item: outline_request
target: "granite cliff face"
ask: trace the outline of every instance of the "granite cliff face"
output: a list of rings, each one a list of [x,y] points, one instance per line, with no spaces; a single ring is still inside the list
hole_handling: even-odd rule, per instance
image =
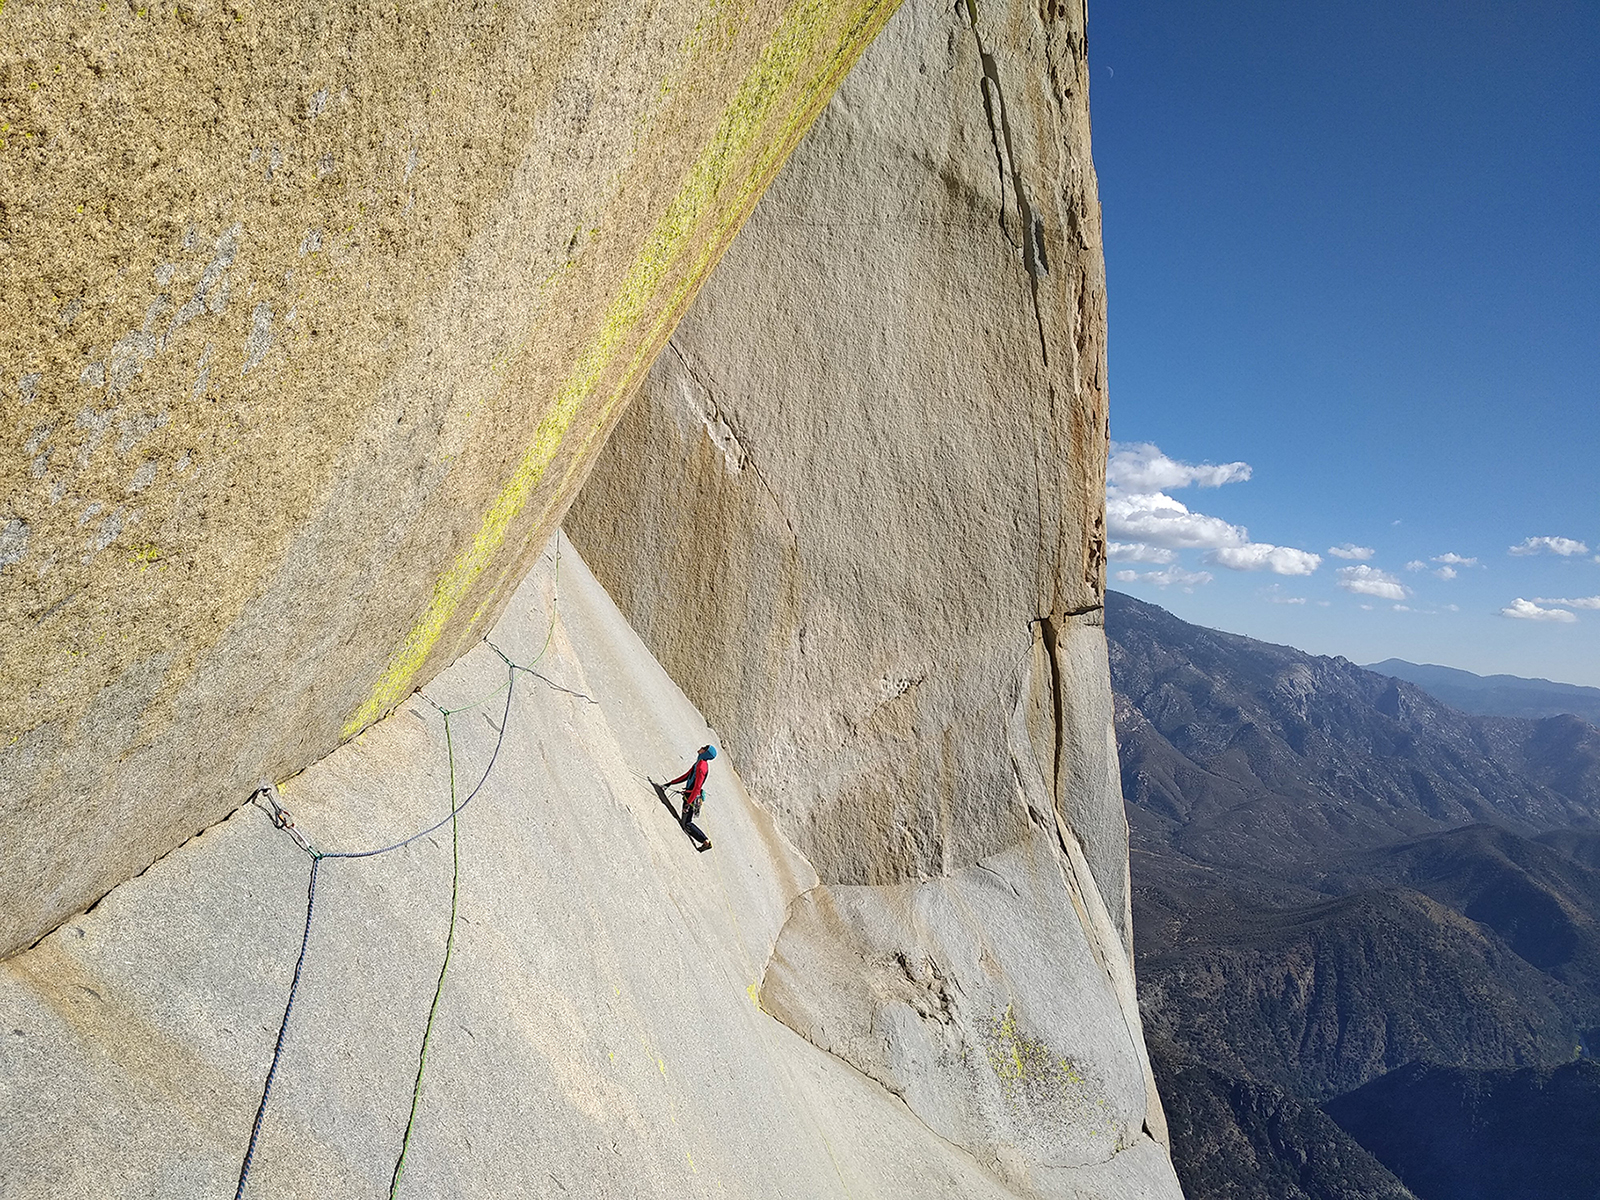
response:
[[[711,1196],[1145,1200],[1179,1195],[1163,1148],[1137,1133],[1144,1101],[1135,1054],[1048,846],[1020,846],[947,879],[936,894],[908,886],[886,896],[828,889],[720,755],[701,820],[716,847],[699,855],[645,777],[676,773],[701,740],[717,738],[633,633],[563,538],[538,561],[488,638],[388,718],[281,788],[280,801],[321,859],[308,916],[310,858],[255,805],[247,805],[0,968],[1,1195],[226,1195],[238,1182],[292,979],[296,998],[244,1189],[249,1197],[381,1196],[398,1174],[400,1196]],[[838,991],[825,1022],[806,1026],[795,1013],[826,989]],[[433,826],[435,831],[387,855],[341,859],[338,853],[387,846]],[[890,1044],[890,1070],[871,1069],[878,1039]]]
[[[1103,637],[1104,291],[1095,180],[1089,155],[1083,14],[1075,4],[910,4],[847,81],[671,340],[575,504],[568,530],[646,642],[735,743],[753,788],[773,796],[790,831],[830,884],[891,883],[955,871],[1028,835],[1030,788],[1080,839],[1117,930],[1127,937],[1127,842],[1119,800]]]
[[[397,1194],[1179,1198],[1133,990],[1127,848],[1100,613],[1103,593],[1104,289],[1087,113],[1084,14],[1078,5],[907,0],[791,159],[656,364],[603,459],[593,454],[703,274],[831,81],[892,7],[798,4],[773,14],[764,43],[722,5],[691,30],[691,48],[728,67],[729,114],[753,77],[771,104],[736,155],[670,126],[733,185],[691,224],[674,199],[628,228],[691,238],[695,257],[639,278],[636,258],[585,260],[585,224],[543,294],[506,263],[522,236],[485,236],[455,298],[470,305],[484,282],[515,276],[499,310],[529,344],[570,350],[535,369],[468,321],[431,326],[438,373],[376,390],[397,399],[329,460],[326,485],[365,516],[297,525],[240,626],[185,668],[220,712],[177,726],[186,694],[157,680],[70,761],[129,803],[173,780],[181,820],[236,808],[247,768],[291,776],[279,793],[310,853],[247,804],[0,967],[0,1132],[23,1152],[0,1161],[0,1193],[217,1194],[250,1168],[249,1195]],[[648,778],[675,774],[705,739],[723,744],[703,822],[717,846],[697,855]],[[70,774],[36,732],[5,810],[30,837],[19,864],[79,827],[27,819]],[[687,151],[664,133],[606,175],[615,203],[644,204]],[[519,372],[491,404],[450,380],[450,365]],[[105,859],[62,865],[54,857],[41,895],[61,906],[60,877],[101,877]],[[596,358],[619,303],[643,322]],[[571,543],[542,541],[580,487]],[[399,705],[317,762],[308,750]],[[149,729],[146,757],[119,755],[123,728]],[[121,811],[96,799],[81,811],[96,830]],[[273,630],[295,654],[258,666]]]
[[[702,821],[716,848],[698,855],[644,777],[675,774],[710,732],[567,546],[551,545],[483,643],[388,718],[287,784],[280,795],[304,837],[325,853],[383,847],[436,823],[469,794],[457,822],[386,856],[322,859],[293,1013],[246,1183],[247,1197],[383,1196],[394,1176],[417,1093],[399,1196],[529,1196],[975,1197],[996,1200],[1032,1195],[1143,1200],[1171,1173],[1159,1146],[1121,1133],[1130,1116],[1106,1087],[1129,1082],[1043,1055],[1019,1019],[1039,995],[1064,1008],[1093,986],[1038,970],[1008,1011],[983,964],[1021,940],[1053,966],[1083,948],[1064,888],[1049,893],[1017,854],[957,880],[965,912],[899,910],[932,930],[962,930],[970,958],[866,956],[854,960],[897,1026],[921,1026],[954,1063],[930,1063],[898,1095],[765,1012],[790,930],[817,906],[816,875],[719,756]],[[0,1196],[226,1196],[237,1184],[306,922],[309,858],[254,805],[247,805],[0,968]],[[1028,1165],[970,1152],[941,1136],[948,1123],[917,1111],[957,1070],[989,1079],[975,1107],[1040,1119],[1051,1156]],[[419,1086],[419,1051],[443,961],[447,961]],[[966,1010],[993,1021],[982,1040],[960,1041]],[[1110,1036],[1085,1020],[1081,1041]],[[502,655],[533,670],[510,675]]]
[[[893,0],[763,0],[735,6],[704,0],[467,4],[396,13],[344,2],[278,9],[206,2],[144,8],[10,3],[0,10],[0,379],[0,667],[7,702],[0,710],[0,954],[22,946],[224,813],[258,784],[303,767],[396,705],[480,636],[557,524],[609,427],[707,272],[816,112],[894,6]]]
[[[570,512],[568,530],[644,641],[729,740],[747,783],[818,872],[821,884],[790,912],[762,991],[767,1010],[892,1090],[941,1135],[1033,1186],[1044,1164],[1087,1160],[1166,1129],[1144,1054],[1130,966],[1128,862],[1103,635],[1104,291],[1094,174],[1089,156],[1084,29],[1076,6],[907,4],[867,53],[744,229],[647,379]],[[1021,1109],[968,1048],[999,1036],[1018,1045]],[[907,996],[938,1023],[900,1019]]]

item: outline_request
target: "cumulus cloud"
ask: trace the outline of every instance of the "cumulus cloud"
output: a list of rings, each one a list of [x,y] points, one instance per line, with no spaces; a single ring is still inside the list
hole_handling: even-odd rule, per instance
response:
[[[1536,597],[1533,603],[1543,605],[1554,605],[1568,608],[1591,609],[1600,609],[1600,595],[1586,597],[1570,598],[1552,598]]]
[[[1179,550],[1216,551],[1210,561],[1234,570],[1266,570],[1290,575],[1308,574],[1320,564],[1320,556],[1303,551],[1250,541],[1246,528],[1191,509],[1164,491],[1189,486],[1214,487],[1250,479],[1252,469],[1245,462],[1194,465],[1173,460],[1152,443],[1113,443],[1108,465],[1106,506],[1108,532],[1117,540],[1109,552],[1114,559],[1172,565]]]
[[[1135,492],[1155,492],[1188,486],[1217,487],[1227,483],[1250,480],[1252,469],[1246,462],[1236,462],[1220,465],[1183,463],[1166,456],[1155,444],[1112,442],[1106,471],[1108,486]]]
[[[1125,583],[1141,582],[1150,584],[1164,589],[1176,585],[1190,591],[1195,586],[1207,584],[1213,581],[1214,576],[1207,571],[1191,572],[1177,566],[1169,566],[1165,570],[1142,572],[1131,570],[1118,571],[1114,577],[1117,581]]]
[[[1244,544],[1248,539],[1246,530],[1215,517],[1192,512],[1183,503],[1163,493],[1130,493],[1108,488],[1107,503],[1107,527],[1112,536],[1146,544],[1174,549],[1210,549]]]
[[[1252,469],[1245,462],[1194,465],[1173,460],[1152,443],[1113,443],[1107,470],[1106,512],[1108,533],[1117,540],[1110,543],[1107,554],[1113,559],[1167,566],[1174,570],[1131,577],[1164,587],[1176,583],[1188,586],[1212,581],[1210,574],[1176,569],[1177,550],[1208,550],[1208,562],[1236,571],[1266,571],[1286,575],[1308,575],[1322,563],[1319,555],[1293,548],[1251,542],[1246,528],[1189,508],[1163,490],[1190,486],[1213,487],[1250,479]]]
[[[1508,553],[1518,556],[1525,556],[1543,553],[1547,553],[1565,557],[1589,554],[1589,548],[1583,541],[1562,537],[1539,536],[1527,538],[1521,543],[1508,549]]]
[[[1266,570],[1276,574],[1291,576],[1310,575],[1321,563],[1321,556],[1306,551],[1264,543],[1247,543],[1239,546],[1226,546],[1215,549],[1206,556],[1207,561],[1237,571],[1257,571]]]
[[[1339,587],[1353,593],[1373,596],[1393,601],[1404,601],[1411,593],[1395,576],[1376,568],[1364,565],[1341,568],[1337,571]]]
[[[1364,561],[1370,559],[1375,553],[1373,548],[1347,543],[1340,546],[1328,548],[1328,554],[1342,559]]]
[[[1159,565],[1170,564],[1176,560],[1176,553],[1172,550],[1137,542],[1129,543],[1112,541],[1108,543],[1107,550],[1108,556],[1111,560],[1149,563]]]
[[[1459,577],[1455,566],[1477,566],[1477,559],[1461,556],[1451,552],[1441,555],[1433,556],[1431,563],[1444,564],[1431,570],[1431,574],[1441,580],[1447,581]],[[1405,565],[1405,569],[1410,572],[1420,572],[1429,570],[1429,562],[1418,559],[1409,561]]]
[[[1527,620],[1571,623],[1578,619],[1571,611],[1559,608],[1546,608],[1518,596],[1509,607],[1499,609],[1499,615],[1510,618]]]

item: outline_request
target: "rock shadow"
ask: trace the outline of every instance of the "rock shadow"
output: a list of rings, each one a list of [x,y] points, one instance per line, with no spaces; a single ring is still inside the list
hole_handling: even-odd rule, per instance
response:
[[[674,803],[666,786],[653,780],[649,781],[658,798],[684,832],[699,851],[708,850],[711,845],[710,840],[693,820],[685,820],[682,810]]]

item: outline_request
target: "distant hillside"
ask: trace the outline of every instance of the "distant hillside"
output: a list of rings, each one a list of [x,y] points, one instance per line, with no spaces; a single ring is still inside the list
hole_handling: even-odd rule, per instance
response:
[[[1152,1039],[1150,1043],[1171,1132],[1179,1151],[1187,1196],[1226,1196],[1231,1200],[1414,1200],[1413,1193],[1315,1104],[1299,1101],[1275,1087],[1228,1074],[1186,1058],[1180,1050]]]
[[[1573,714],[1593,724],[1600,724],[1600,688],[1506,675],[1481,676],[1459,669],[1429,664],[1417,664],[1393,658],[1367,666],[1367,670],[1415,683],[1435,697],[1466,713],[1534,718]]]
[[[1109,592],[1106,614],[1123,781],[1130,822],[1141,1005],[1172,1122],[1175,1160],[1191,1200],[1251,1195],[1324,1198],[1404,1193],[1388,1150],[1317,1121],[1318,1107],[1421,1061],[1478,1072],[1557,1067],[1600,1023],[1600,731],[1571,715],[1529,719],[1460,713],[1412,683],[1329,658],[1192,626],[1157,607]]]
[[[1432,831],[1486,821],[1527,833],[1567,827],[1600,829],[1600,738],[1590,726],[1565,717],[1531,720],[1467,715],[1447,706],[1416,685],[1365,670],[1343,659],[1322,657],[1188,624],[1157,607],[1114,592],[1107,595],[1106,617],[1125,795],[1148,836],[1204,863],[1235,865],[1315,887],[1331,851],[1379,846]]]
[[[1600,1066],[1587,1059],[1550,1070],[1483,1072],[1418,1065],[1391,1074],[1327,1105],[1328,1113],[1368,1148],[1387,1161],[1422,1200],[1478,1200],[1513,1196],[1521,1200],[1593,1200],[1600,1186]]]

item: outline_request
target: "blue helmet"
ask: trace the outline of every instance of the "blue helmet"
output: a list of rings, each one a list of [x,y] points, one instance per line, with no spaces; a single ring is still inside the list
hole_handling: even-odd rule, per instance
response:
[[[699,757],[708,761],[715,758],[717,754],[717,748],[713,745],[706,745],[700,752]]]

